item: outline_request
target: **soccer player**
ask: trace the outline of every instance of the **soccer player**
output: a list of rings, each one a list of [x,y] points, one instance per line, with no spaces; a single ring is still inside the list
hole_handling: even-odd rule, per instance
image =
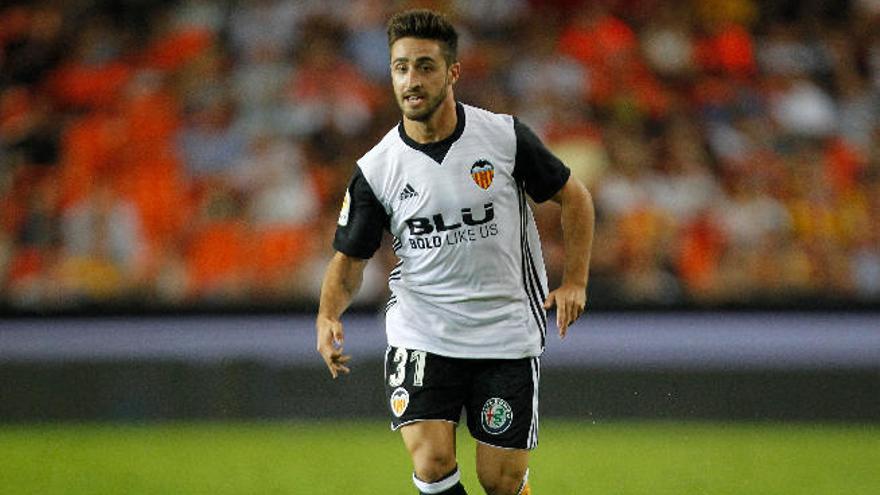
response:
[[[497,114],[457,102],[452,91],[462,72],[456,58],[457,32],[443,16],[428,10],[413,10],[394,15],[387,24],[393,89],[403,120],[358,161],[343,202],[333,246],[337,251],[326,269],[316,323],[318,348],[333,378],[349,371],[340,318],[358,289],[367,260],[377,251],[385,230],[393,235],[393,248],[400,261],[389,275],[390,298],[386,306],[385,384],[392,429],[399,430],[414,465],[413,481],[421,494],[465,494],[456,460],[455,427],[464,409],[468,428],[476,443],[476,470],[483,489],[493,495],[528,494],[528,452],[537,446],[540,361],[546,336],[547,309],[557,306],[556,324],[561,338],[584,310],[594,216],[592,201],[588,191],[524,124],[511,116]],[[527,197],[536,202],[551,200],[560,204],[565,250],[562,285],[548,294],[540,242]]]

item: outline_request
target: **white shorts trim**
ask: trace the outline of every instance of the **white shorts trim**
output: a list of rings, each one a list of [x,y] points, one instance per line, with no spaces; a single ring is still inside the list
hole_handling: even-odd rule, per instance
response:
[[[414,419],[401,423],[395,427],[392,421],[390,425],[391,431],[396,431],[402,427],[408,425],[415,423],[433,421],[450,423],[457,427],[459,423],[457,421],[453,421],[444,419],[425,418],[427,419]]]

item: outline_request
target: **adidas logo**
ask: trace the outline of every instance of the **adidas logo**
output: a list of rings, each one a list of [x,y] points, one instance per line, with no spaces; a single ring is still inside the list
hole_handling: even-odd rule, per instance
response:
[[[401,201],[407,199],[418,196],[418,193],[408,182],[400,193],[399,198]]]

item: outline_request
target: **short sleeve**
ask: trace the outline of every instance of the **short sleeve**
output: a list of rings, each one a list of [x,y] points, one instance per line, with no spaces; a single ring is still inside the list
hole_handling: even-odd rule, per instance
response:
[[[570,169],[548,150],[532,130],[514,117],[514,128],[517,148],[513,175],[517,181],[523,183],[527,194],[536,202],[541,203],[553,197],[566,183],[571,173]]]
[[[358,166],[349,183],[340,213],[333,243],[334,249],[349,256],[364,259],[370,259],[378,249],[381,243],[383,231],[388,229],[390,219]]]

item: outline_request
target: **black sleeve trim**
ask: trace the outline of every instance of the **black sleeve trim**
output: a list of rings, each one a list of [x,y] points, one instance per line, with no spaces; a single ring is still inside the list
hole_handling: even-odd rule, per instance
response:
[[[528,194],[535,202],[540,203],[552,198],[566,183],[571,173],[570,169],[548,150],[532,130],[514,117],[514,129],[516,136],[516,157],[513,175],[517,182],[524,184],[525,189]]]
[[[379,248],[384,230],[388,230],[390,223],[390,218],[363,175],[361,170],[358,166],[350,181],[347,189],[348,201],[343,206],[343,212],[338,223],[333,243],[334,249],[349,256],[364,259],[370,259]]]

